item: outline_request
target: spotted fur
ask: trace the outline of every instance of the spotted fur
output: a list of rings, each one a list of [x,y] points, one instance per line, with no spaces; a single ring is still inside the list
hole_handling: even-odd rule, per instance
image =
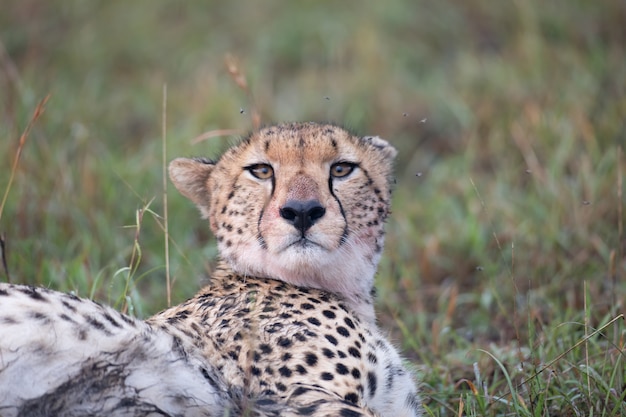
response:
[[[170,166],[170,177],[179,190],[197,204],[216,236],[222,261],[212,274],[210,284],[191,299],[141,322],[94,302],[40,288],[0,284],[0,416],[67,416],[216,416],[230,415],[263,416],[421,416],[421,407],[414,380],[395,349],[376,326],[372,297],[374,276],[383,245],[385,221],[389,212],[391,165],[396,152],[386,141],[376,137],[357,137],[336,126],[302,123],[273,126],[257,131],[214,162],[204,159],[176,159]]]

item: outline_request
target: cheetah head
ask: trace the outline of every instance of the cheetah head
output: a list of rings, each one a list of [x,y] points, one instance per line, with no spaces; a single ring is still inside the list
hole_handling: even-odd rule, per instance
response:
[[[374,320],[372,293],[374,276],[383,247],[384,235],[384,222],[389,213],[391,172],[396,150],[385,141],[377,137],[358,137],[337,126],[310,123],[294,123],[262,128],[229,150],[218,161],[178,158],[169,165],[170,179],[181,193],[192,200],[209,221],[211,229],[217,238],[220,255],[236,273],[277,279],[299,286],[318,288],[338,294],[358,313],[368,320]]]

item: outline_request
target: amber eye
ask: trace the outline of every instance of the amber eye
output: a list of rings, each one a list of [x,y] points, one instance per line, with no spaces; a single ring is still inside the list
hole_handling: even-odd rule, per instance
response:
[[[246,168],[254,177],[264,180],[272,178],[274,174],[273,168],[267,164],[256,164],[250,166]]]
[[[340,178],[345,177],[352,173],[357,164],[346,162],[340,162],[332,165],[330,172],[332,177]]]

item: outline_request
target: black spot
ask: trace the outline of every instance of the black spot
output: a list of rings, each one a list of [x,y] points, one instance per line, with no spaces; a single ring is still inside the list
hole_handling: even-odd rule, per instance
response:
[[[257,376],[261,375],[261,369],[258,368],[254,366],[252,366],[251,369],[251,373],[256,376]]]
[[[406,401],[405,401],[409,408],[417,412],[420,408],[421,406],[419,398],[414,394],[412,393],[407,396]]]
[[[375,341],[375,345],[379,348],[384,351],[386,351],[388,350],[385,343],[382,339],[378,339]]]
[[[317,355],[316,355],[313,353],[310,352],[305,355],[305,360],[308,366],[314,366],[317,364],[318,360]]]
[[[319,404],[311,404],[311,405],[303,407],[301,407],[297,409],[298,413],[298,415],[305,416],[309,416],[313,415],[317,411],[318,407]]]
[[[311,337],[316,338],[317,336],[317,334],[316,333],[311,331],[307,329],[304,329],[303,331],[305,335]]]
[[[106,333],[109,333],[105,328],[104,324],[101,322],[91,317],[87,316],[85,316],[85,320],[93,327],[98,330],[103,331]]]
[[[341,375],[345,375],[349,373],[349,371],[347,367],[341,363],[338,363],[336,366],[336,372]]]
[[[359,412],[352,409],[344,408],[342,408],[339,413],[339,416],[342,417],[361,417],[364,415]]]
[[[317,318],[313,317],[310,317],[306,320],[310,323],[316,326],[320,326],[321,324],[321,323]]]
[[[373,372],[368,372],[367,377],[368,382],[369,396],[372,397],[375,395],[377,387],[377,378],[375,373]]]
[[[321,375],[322,380],[324,380],[329,381],[334,379],[334,377],[332,373],[327,372],[323,372]]]
[[[315,308],[312,304],[308,303],[304,303],[300,305],[303,310],[311,310]]]
[[[219,390],[219,388],[217,384],[214,379],[210,376],[206,368],[201,368],[201,372],[203,377],[208,381],[210,385]]]
[[[357,394],[355,393],[349,393],[344,396],[345,401],[352,402],[352,403],[357,404],[359,399]]]
[[[359,350],[353,347],[351,347],[348,349],[348,353],[353,357],[357,358],[361,358],[361,354]]]
[[[232,199],[234,197],[235,193],[234,191],[231,191],[227,197],[228,200]]]
[[[271,325],[270,325],[265,328],[265,332],[269,334],[271,334],[275,333],[279,331],[284,327],[282,323],[275,323]]]
[[[0,296],[5,296],[9,295],[8,291],[4,290],[5,289],[0,289]]]
[[[327,318],[332,319],[336,318],[336,314],[332,311],[328,310],[325,310],[321,313]]]
[[[83,341],[87,339],[87,331],[85,329],[81,329],[78,331],[78,335],[77,335],[79,340]]]
[[[391,390],[394,380],[394,376],[393,372],[389,372],[387,375],[386,382],[386,388],[387,390]]]
[[[276,404],[276,401],[270,398],[263,398],[255,401],[255,405],[260,406],[271,406]]]
[[[287,387],[283,384],[279,382],[277,383],[276,384],[276,388],[280,391],[285,392],[287,389]]]
[[[303,387],[298,387],[293,391],[292,396],[294,396],[294,397],[302,395],[310,391],[310,389]]]
[[[289,348],[292,344],[291,340],[287,338],[283,337],[280,337],[278,340],[277,344],[281,347],[284,348]]]
[[[125,323],[134,327],[136,327],[136,321],[134,320],[130,317],[123,314],[119,314],[121,315],[119,316]]]
[[[258,346],[263,354],[268,354],[272,353],[273,350],[272,349],[268,344],[262,344]]]
[[[336,329],[339,334],[345,337],[349,337],[350,335],[348,329],[342,326],[338,326],[337,329]]]
[[[45,314],[38,312],[30,312],[29,315],[29,317],[36,320],[41,321],[44,323],[49,323],[50,321],[50,319]]]
[[[338,346],[338,342],[337,340],[334,336],[330,335],[325,335],[325,338],[332,344],[336,346],[337,344]]]
[[[73,323],[75,323],[75,321],[67,315],[62,313],[58,316],[63,320]]]
[[[282,367],[278,368],[278,373],[287,378],[289,378],[291,375],[292,374],[291,369],[290,369],[285,366],[280,366]]]
[[[344,321],[351,329],[355,329],[355,326],[353,322],[350,318],[346,317],[344,320]]]
[[[105,319],[106,320],[114,326],[120,328],[122,327],[119,323],[112,318],[108,313],[104,313],[103,316]]]
[[[68,301],[62,301],[62,305],[69,310],[73,312],[76,312],[76,307],[75,307],[67,302]]]
[[[330,359],[334,358],[335,356],[334,352],[327,348],[323,348],[322,351],[323,355]]]
[[[27,295],[34,300],[43,301],[47,302],[48,300],[44,297],[41,294],[36,288],[30,287],[21,287],[17,290]]]
[[[265,305],[263,309],[262,310],[263,313],[273,312],[276,311],[276,307],[274,307],[270,305]]]
[[[292,358],[292,354],[288,352],[282,355],[282,360],[286,362],[287,361],[288,361]]]
[[[305,367],[299,364],[295,367],[295,369],[300,375],[304,375],[308,373],[308,372]]]
[[[378,362],[377,359],[376,355],[371,352],[368,352],[367,357],[367,358],[370,363],[375,364]]]
[[[331,298],[330,294],[328,293],[323,293],[319,295],[319,297],[322,301],[326,302],[330,302]],[[333,306],[332,306],[333,308],[335,307]]]

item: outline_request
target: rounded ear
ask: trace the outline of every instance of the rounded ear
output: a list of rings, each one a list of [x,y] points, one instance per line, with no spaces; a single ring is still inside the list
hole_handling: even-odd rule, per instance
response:
[[[366,136],[361,139],[381,152],[384,155],[385,159],[389,160],[390,162],[394,160],[397,154],[397,150],[390,144],[385,140],[377,136]]]
[[[208,208],[210,204],[210,194],[207,182],[215,166],[215,162],[201,158],[188,159],[190,158],[178,158],[169,163],[169,175],[172,182],[181,194],[188,198],[198,206],[202,212],[208,212]]]

